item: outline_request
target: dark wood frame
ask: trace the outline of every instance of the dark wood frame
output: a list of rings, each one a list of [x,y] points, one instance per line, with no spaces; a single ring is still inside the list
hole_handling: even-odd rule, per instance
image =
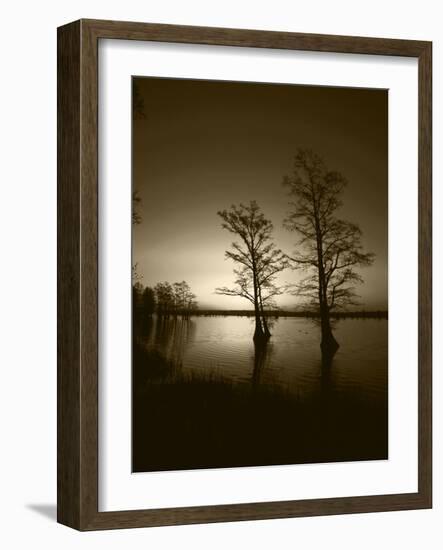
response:
[[[428,508],[432,507],[431,346],[431,266],[431,218],[432,118],[431,95],[432,42],[307,34],[90,20],[80,20],[58,28],[58,522],[80,530],[89,530],[324,515]],[[98,200],[97,176],[98,152],[98,41],[105,38],[232,46],[414,57],[419,59],[419,157],[418,180],[419,206],[419,391],[418,493],[190,507],[107,512],[98,512],[98,360],[97,267],[98,251],[97,222]]]

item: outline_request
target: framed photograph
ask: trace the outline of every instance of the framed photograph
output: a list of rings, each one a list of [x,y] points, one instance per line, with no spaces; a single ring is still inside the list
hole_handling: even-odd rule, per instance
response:
[[[80,530],[90,530],[429,508],[432,504],[431,345],[431,42],[89,20],[80,20],[58,28],[58,522]]]

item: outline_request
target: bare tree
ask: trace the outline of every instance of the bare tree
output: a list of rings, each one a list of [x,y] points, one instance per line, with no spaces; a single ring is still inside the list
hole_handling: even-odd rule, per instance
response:
[[[215,289],[217,294],[232,296],[238,296],[246,299],[253,304],[255,317],[254,341],[264,341],[270,337],[270,333],[266,318],[264,306],[271,303],[272,298],[282,293],[283,289],[275,284],[276,275],[288,266],[286,255],[281,250],[277,248],[272,239],[273,225],[271,221],[265,218],[255,200],[248,204],[232,205],[230,210],[224,210],[217,213],[222,219],[222,227],[240,239],[231,243],[231,249],[225,252],[225,256],[240,265],[238,269],[234,269],[235,279],[235,286],[231,288],[224,287]]]
[[[295,156],[292,176],[286,176],[283,183],[287,188],[292,199],[290,203],[291,210],[284,223],[286,228],[297,233],[300,237],[297,247],[298,252],[291,259],[294,267],[305,271],[307,275],[298,283],[296,293],[305,298],[308,305],[315,308],[319,311],[321,327],[321,349],[328,354],[334,354],[339,346],[332,333],[330,315],[332,310],[357,304],[355,285],[363,282],[362,277],[355,271],[354,267],[370,265],[374,259],[374,254],[364,252],[361,241],[362,232],[357,225],[337,218],[337,211],[342,205],[341,197],[347,184],[346,180],[340,173],[328,170],[321,158],[310,150],[298,149]]]

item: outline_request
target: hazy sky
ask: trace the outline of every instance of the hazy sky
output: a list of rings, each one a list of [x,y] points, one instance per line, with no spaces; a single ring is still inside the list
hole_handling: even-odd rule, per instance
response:
[[[133,127],[133,185],[142,199],[139,209],[143,222],[133,228],[133,255],[144,285],[152,286],[161,281],[187,281],[197,296],[200,307],[228,309],[250,308],[250,303],[243,299],[215,295],[214,288],[221,286],[232,286],[234,263],[223,256],[234,237],[221,227],[217,211],[236,203],[256,200],[267,217],[274,222],[276,244],[288,253],[293,252],[297,237],[281,227],[288,208],[288,197],[281,183],[284,175],[291,173],[294,153],[297,147],[310,148],[323,157],[328,167],[341,172],[350,182],[344,193],[340,217],[359,224],[362,230],[364,246],[377,255],[373,266],[360,270],[366,282],[358,288],[364,308],[387,308],[388,184],[388,92],[379,90],[149,78],[136,78],[135,82],[144,105],[145,118],[135,117]],[[288,270],[279,275],[282,282],[296,282],[300,276],[296,271]],[[289,307],[297,303],[297,297],[286,295],[278,300],[280,306]]]

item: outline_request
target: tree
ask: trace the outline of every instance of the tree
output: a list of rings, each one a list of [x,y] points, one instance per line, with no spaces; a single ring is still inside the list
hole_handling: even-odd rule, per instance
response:
[[[137,263],[132,266],[132,303],[133,325],[136,329],[136,326],[140,318],[140,314],[142,307],[143,284],[140,281],[142,277],[138,274],[137,269]]]
[[[164,316],[175,315],[181,315],[184,317],[189,317],[191,311],[197,308],[196,296],[192,292],[189,284],[185,281],[173,283],[172,286],[169,282],[165,281],[156,284],[154,288],[155,298],[157,306],[157,313]]]
[[[189,317],[190,312],[197,307],[196,296],[191,292],[191,288],[187,282],[183,280],[184,281],[173,283],[174,297],[175,313],[180,314],[184,317]]]
[[[172,285],[168,282],[160,282],[155,285],[154,290],[156,299],[157,307],[157,312],[159,315],[163,315],[167,316],[173,311],[174,307],[174,293]]]
[[[145,287],[142,294],[142,306],[144,315],[148,316],[152,316],[155,310],[156,305],[155,294],[154,290],[149,287]]]
[[[286,256],[281,250],[277,248],[272,239],[273,225],[271,221],[265,218],[255,200],[248,204],[232,205],[230,209],[217,212],[222,220],[222,227],[240,239],[231,243],[231,249],[225,252],[225,256],[239,265],[239,269],[234,269],[235,279],[235,288],[224,287],[215,289],[217,294],[231,296],[238,296],[246,299],[251,302],[254,308],[255,322],[254,341],[264,341],[271,337],[265,314],[264,306],[271,303],[272,299],[283,292],[283,288],[276,285],[275,280],[277,274],[285,269],[288,264]]]
[[[324,353],[333,355],[339,346],[332,333],[330,315],[332,310],[356,304],[355,284],[364,282],[362,278],[355,270],[356,266],[369,266],[374,261],[374,254],[364,252],[361,241],[362,232],[356,224],[337,218],[337,212],[342,205],[341,197],[348,182],[340,173],[328,170],[321,158],[310,150],[298,149],[295,156],[292,176],[286,176],[283,182],[293,200],[289,203],[291,210],[284,223],[288,230],[296,232],[300,237],[297,247],[298,252],[291,258],[294,267],[305,271],[307,275],[298,283],[296,293],[317,309],[320,315],[321,333],[321,348]]]
[[[142,302],[143,290],[143,286],[139,281],[135,281],[132,288],[133,294],[133,304],[134,310],[139,309],[141,308]]]
[[[133,335],[134,339],[140,336],[142,329],[142,325],[141,321],[143,316],[142,313],[143,310],[142,307],[143,285],[139,281],[135,281],[132,286],[132,313]]]

